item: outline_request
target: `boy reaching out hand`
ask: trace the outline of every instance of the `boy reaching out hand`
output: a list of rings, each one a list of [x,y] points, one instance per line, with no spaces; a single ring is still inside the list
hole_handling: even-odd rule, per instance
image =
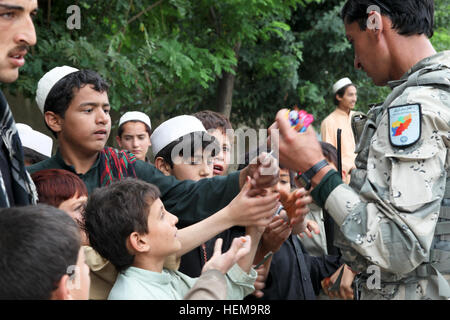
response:
[[[205,240],[206,235],[188,227],[180,230],[176,229],[177,217],[166,211],[159,197],[159,190],[154,186],[140,180],[127,178],[121,181],[112,183],[109,187],[96,189],[89,199],[84,216],[85,226],[92,247],[113,264],[120,273],[108,299],[181,299],[195,283],[196,279],[187,276],[180,272],[162,268],[166,257],[181,251],[193,249],[183,246],[183,239],[197,239],[195,246]],[[254,290],[253,284],[256,278],[256,273],[251,267],[261,235],[261,229],[254,227],[249,229],[248,236],[239,238],[234,241],[230,250],[233,254],[219,252],[220,241],[217,245],[215,253],[202,270],[217,269],[222,273],[227,272],[227,299],[241,299]]]

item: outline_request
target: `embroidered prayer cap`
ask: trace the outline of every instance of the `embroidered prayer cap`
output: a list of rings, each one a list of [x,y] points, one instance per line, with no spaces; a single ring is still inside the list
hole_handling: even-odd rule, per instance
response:
[[[164,122],[155,129],[151,136],[152,150],[154,155],[156,155],[165,147],[172,142],[176,140],[185,135],[195,132],[207,132],[200,120],[193,116],[187,115],[182,115],[170,119]]]
[[[52,138],[38,131],[34,130],[29,126],[21,123],[17,123],[16,126],[23,146],[31,149],[41,154],[46,156],[51,157],[53,142]]]
[[[48,72],[39,80],[37,88],[36,97],[36,101],[38,106],[42,113],[44,113],[44,108],[47,97],[49,93],[56,83],[69,74],[79,71],[78,69],[68,66],[63,66],[59,67],[56,67]]]
[[[150,119],[145,113],[137,111],[129,111],[131,112],[126,112],[126,113],[122,115],[119,121],[119,127],[123,124],[129,121],[138,121],[142,122],[148,126],[151,130],[151,123]]]
[[[333,93],[335,94],[341,89],[346,86],[350,84],[352,84],[352,82],[349,78],[345,77],[337,81],[333,86]]]

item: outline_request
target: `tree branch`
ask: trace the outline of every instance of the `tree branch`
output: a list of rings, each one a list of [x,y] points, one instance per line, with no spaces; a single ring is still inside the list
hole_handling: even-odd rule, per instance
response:
[[[47,3],[47,24],[50,25],[51,13],[51,0],[48,0]]]
[[[213,17],[213,22],[215,25],[216,32],[218,37],[222,36],[221,35],[221,32],[220,23],[219,19],[218,19],[213,6],[211,6],[210,9],[211,16]]]
[[[151,10],[155,7],[163,2],[165,0],[159,0],[159,1],[149,6],[145,9],[133,17],[129,20],[128,19],[127,25],[131,23],[137,19],[144,14]]]

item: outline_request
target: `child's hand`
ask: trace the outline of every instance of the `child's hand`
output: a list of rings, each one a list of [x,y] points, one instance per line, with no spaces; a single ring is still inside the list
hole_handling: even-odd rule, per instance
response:
[[[263,196],[252,197],[251,190],[250,178],[248,178],[246,183],[240,192],[231,202],[227,207],[230,211],[230,219],[232,219],[232,225],[249,226],[259,226],[264,227],[270,223],[271,219],[277,208],[279,195],[275,193],[266,194]]]
[[[267,226],[262,236],[261,242],[261,247],[264,248],[264,253],[271,251],[274,253],[278,251],[283,243],[290,235],[292,230],[284,219],[279,216],[274,216],[271,223]]]
[[[223,240],[220,238],[216,240],[215,245],[213,256],[206,262],[202,269],[202,273],[208,270],[213,269],[217,270],[224,274],[226,274],[233,265],[243,257],[250,252],[251,244],[251,239],[248,235],[244,237],[234,238],[232,244],[230,248],[226,253],[222,253],[222,246]]]
[[[258,274],[254,284],[255,290],[252,294],[256,297],[261,299],[264,295],[263,291],[261,291],[265,288],[265,284],[267,277],[268,271],[265,265],[264,264],[259,267],[256,271]]]
[[[313,221],[315,220],[306,219],[306,229],[301,232],[297,234],[302,238],[304,238],[304,233],[310,238],[314,237],[313,236],[313,232],[315,234],[319,234],[320,232],[320,228],[317,222]]]
[[[350,300],[354,299],[352,284],[355,277],[357,273],[350,269],[348,265],[344,264],[330,277],[326,278],[321,281],[321,285],[325,293],[332,299],[338,298],[346,300]],[[340,284],[339,291],[330,291],[331,288],[338,278],[343,267],[344,269]]]
[[[286,211],[290,222],[292,226],[301,222],[305,219],[306,214],[309,213],[309,209],[308,205],[312,202],[312,198],[304,188],[300,188],[295,190],[290,193],[287,193],[283,190],[279,189],[280,197],[280,201]]]
[[[250,177],[253,188],[257,189],[261,189],[273,186],[278,182],[279,178],[279,164],[276,158],[264,152],[258,156],[256,160],[256,164],[254,164],[254,158],[248,166],[241,170],[240,177],[240,186],[242,187],[245,182],[247,177]]]

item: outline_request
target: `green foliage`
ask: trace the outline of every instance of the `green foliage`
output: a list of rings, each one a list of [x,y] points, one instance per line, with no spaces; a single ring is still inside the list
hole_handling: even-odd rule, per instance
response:
[[[96,70],[112,85],[109,94],[112,107],[121,113],[130,110],[141,110],[148,113],[152,119],[161,119],[204,109],[215,109],[219,79],[225,71],[236,75],[231,118],[235,124],[242,123],[253,127],[270,125],[278,108],[297,105],[313,113],[317,124],[334,109],[330,88],[337,79],[348,75],[357,85],[359,100],[356,108],[366,111],[368,104],[382,101],[390,90],[375,87],[364,73],[353,68],[353,51],[345,39],[343,24],[338,15],[344,1],[336,0],[158,0],[119,0],[101,1],[81,0],[74,2],[81,7],[81,30],[70,30],[66,27],[67,7],[75,3],[71,0],[39,0],[40,13],[36,21],[38,43],[32,50],[17,82],[8,86],[10,91],[34,98],[37,82],[43,74],[55,66],[66,65]],[[436,31],[432,41],[438,51],[450,48],[449,23],[449,4],[447,0],[436,0]],[[234,50],[240,45],[238,57]]]
[[[436,26],[434,35],[431,40],[432,43],[437,51],[442,51],[450,49],[450,2],[447,0],[435,0],[435,8],[436,12],[435,17],[435,24]]]

